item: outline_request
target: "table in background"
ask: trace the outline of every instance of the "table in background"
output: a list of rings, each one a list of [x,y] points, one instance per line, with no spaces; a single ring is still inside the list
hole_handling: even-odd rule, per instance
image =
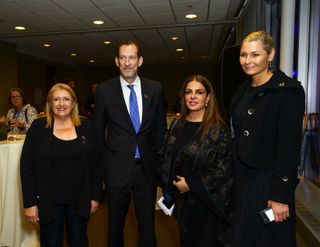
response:
[[[23,206],[21,186],[19,166],[20,168],[20,157],[23,145],[23,141],[18,141],[14,142],[0,143],[0,246],[21,247],[35,247],[39,246],[38,239],[35,226],[30,224],[25,220]]]

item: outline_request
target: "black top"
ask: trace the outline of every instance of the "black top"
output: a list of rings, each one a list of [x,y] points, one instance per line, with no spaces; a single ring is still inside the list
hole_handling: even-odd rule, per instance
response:
[[[80,150],[78,138],[71,140],[65,141],[53,136],[53,139],[51,151],[51,163],[52,167],[53,187],[54,192],[53,195],[53,204],[64,204],[76,202],[78,200],[78,196],[82,189],[82,182],[84,178],[83,170],[79,165],[78,158],[81,155]]]
[[[176,158],[181,149],[187,144],[188,144],[192,141],[193,141],[196,136],[196,132],[197,132],[201,124],[201,122],[190,122],[186,120],[184,123],[184,125],[181,131],[178,135],[174,145],[173,154],[173,158],[174,164],[176,159]]]

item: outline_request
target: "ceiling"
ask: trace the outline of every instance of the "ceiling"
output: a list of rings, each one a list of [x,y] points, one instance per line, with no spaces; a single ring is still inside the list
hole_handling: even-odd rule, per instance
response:
[[[246,0],[0,0],[0,40],[17,45],[18,52],[24,53],[62,63],[71,64],[89,64],[89,60],[93,59],[95,65],[113,64],[116,44],[121,40],[132,39],[141,42],[143,50],[144,63],[208,62],[217,58],[228,38],[231,28],[237,24],[244,5],[248,5]],[[194,13],[199,17],[191,20],[185,18],[185,14]],[[93,24],[93,20],[103,20],[104,24],[98,26]],[[14,26],[25,26],[27,30],[21,31],[15,30]],[[172,35],[179,38],[175,41],[171,40]],[[181,48],[184,50],[177,53],[176,48]],[[104,41],[112,41],[109,45],[104,44]],[[46,43],[51,45],[47,48],[42,45]],[[75,53],[78,55],[73,57],[69,53]]]

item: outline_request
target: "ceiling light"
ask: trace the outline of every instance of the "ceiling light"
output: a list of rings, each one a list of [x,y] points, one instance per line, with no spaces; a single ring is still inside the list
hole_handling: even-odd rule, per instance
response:
[[[194,19],[198,17],[196,14],[187,14],[185,17],[185,18],[190,19]]]
[[[108,45],[111,44],[111,41],[104,41],[104,44]]]
[[[23,26],[15,26],[15,30],[19,30],[19,31],[27,29]]]
[[[47,43],[43,44],[44,47],[50,47],[51,45]]]
[[[73,57],[78,55],[75,53],[70,53],[70,56],[74,56]]]
[[[92,59],[88,61],[91,63],[94,63],[95,61],[96,60]]]
[[[176,36],[172,36],[170,39],[174,41],[178,40],[179,38]]]
[[[93,24],[97,25],[101,25],[104,24],[104,21],[100,20],[97,20],[93,21]]]
[[[177,48],[176,51],[178,52],[180,52],[185,51],[181,48]]]

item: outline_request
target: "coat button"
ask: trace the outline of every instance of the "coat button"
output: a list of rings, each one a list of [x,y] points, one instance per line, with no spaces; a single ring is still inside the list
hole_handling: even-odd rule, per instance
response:
[[[244,130],[243,132],[243,136],[249,136],[249,131],[248,130]]]
[[[283,182],[287,182],[288,181],[288,177],[286,176],[285,175],[282,179]]]
[[[260,97],[264,95],[264,92],[261,92],[257,95]]]
[[[36,196],[38,200],[39,198],[40,200],[40,196]]]
[[[285,86],[285,84],[286,83],[282,82],[280,83],[279,84],[280,88],[281,87]]]
[[[251,115],[254,113],[254,110],[251,108],[248,109],[248,114]]]

